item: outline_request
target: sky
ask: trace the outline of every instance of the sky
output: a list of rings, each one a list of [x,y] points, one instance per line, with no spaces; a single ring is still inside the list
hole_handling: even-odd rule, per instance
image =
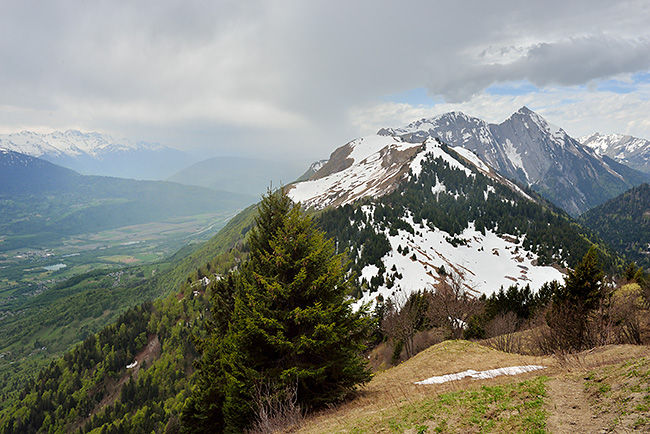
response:
[[[650,0],[549,0],[533,2],[502,0],[485,1],[285,0],[84,0],[72,1],[0,0],[0,133],[78,129],[151,142],[210,155],[283,156],[317,159],[326,158],[334,149],[355,138],[455,110],[499,124],[525,104],[575,137],[595,132],[628,134],[650,139]]]

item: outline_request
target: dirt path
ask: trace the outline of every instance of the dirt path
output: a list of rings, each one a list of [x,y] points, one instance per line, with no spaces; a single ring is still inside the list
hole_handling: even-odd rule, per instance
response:
[[[550,379],[547,384],[548,399],[547,412],[548,410],[547,431],[556,434],[593,434],[606,432],[607,421],[592,412],[587,395],[584,390],[584,384],[568,376],[556,378]]]

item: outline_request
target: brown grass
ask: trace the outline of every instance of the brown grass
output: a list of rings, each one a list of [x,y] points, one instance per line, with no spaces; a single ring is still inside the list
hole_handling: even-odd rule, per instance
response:
[[[342,431],[354,425],[355,420],[381,414],[388,409],[415,402],[444,393],[456,391],[483,384],[501,384],[545,374],[545,370],[524,374],[514,377],[500,377],[490,380],[475,380],[467,379],[437,385],[417,386],[415,382],[434,376],[454,373],[472,369],[479,371],[509,366],[532,364],[551,365],[554,359],[503,353],[469,341],[445,341],[423,351],[407,361],[385,371],[377,373],[371,382],[359,391],[356,397],[348,402],[326,411],[308,417],[299,433],[326,433]]]
[[[576,355],[550,356],[539,357],[505,353],[476,343],[465,341],[445,341],[421,352],[411,359],[397,366],[376,374],[372,381],[360,390],[353,399],[330,409],[307,417],[302,427],[295,432],[308,434],[315,433],[354,432],[354,427],[372,420],[382,421],[386,413],[406,405],[416,403],[451,392],[479,389],[483,386],[490,386],[511,384],[540,376],[557,377],[564,381],[568,375],[580,375],[596,368],[650,356],[650,351],[647,347],[627,345],[608,346],[581,353]],[[468,378],[437,385],[418,386],[413,383],[434,376],[449,374],[472,369],[479,371],[503,367],[529,364],[544,365],[547,369],[509,377],[505,376],[487,380],[473,380]]]

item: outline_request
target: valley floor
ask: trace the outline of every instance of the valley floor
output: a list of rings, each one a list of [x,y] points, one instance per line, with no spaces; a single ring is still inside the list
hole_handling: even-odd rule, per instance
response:
[[[491,432],[568,433],[617,433],[650,431],[650,348],[643,346],[607,346],[567,357],[538,357],[504,353],[468,341],[445,341],[422,352],[406,362],[380,373],[358,393],[356,399],[307,418],[298,433],[476,433]],[[433,376],[457,373],[470,369],[478,371],[521,365],[541,365],[547,368],[514,376],[503,376],[482,380],[466,378],[441,384],[419,385],[414,383]]]

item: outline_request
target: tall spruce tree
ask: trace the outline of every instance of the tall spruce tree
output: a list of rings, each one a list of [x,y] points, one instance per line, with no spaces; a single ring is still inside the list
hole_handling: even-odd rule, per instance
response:
[[[593,245],[574,270],[570,270],[565,280],[564,286],[558,288],[553,295],[551,309],[548,313],[547,320],[551,333],[549,346],[556,350],[569,351],[579,351],[593,344],[589,328],[591,319],[590,314],[597,309],[604,295],[605,284],[604,279],[604,274],[597,257],[596,249]]]
[[[354,312],[347,297],[348,283],[344,278],[341,255],[335,255],[332,241],[325,238],[323,233],[314,227],[310,218],[281,190],[267,193],[260,203],[255,226],[249,234],[250,259],[215,288],[212,311],[214,319],[207,338],[199,341],[198,347],[202,354],[196,374],[196,384],[183,412],[183,427],[190,432],[215,432],[238,433],[249,427],[256,413],[256,391],[264,390],[266,394],[282,394],[290,387],[296,394],[298,403],[305,409],[316,408],[339,400],[370,379],[370,371],[361,354],[370,329],[370,319],[364,310]]]

